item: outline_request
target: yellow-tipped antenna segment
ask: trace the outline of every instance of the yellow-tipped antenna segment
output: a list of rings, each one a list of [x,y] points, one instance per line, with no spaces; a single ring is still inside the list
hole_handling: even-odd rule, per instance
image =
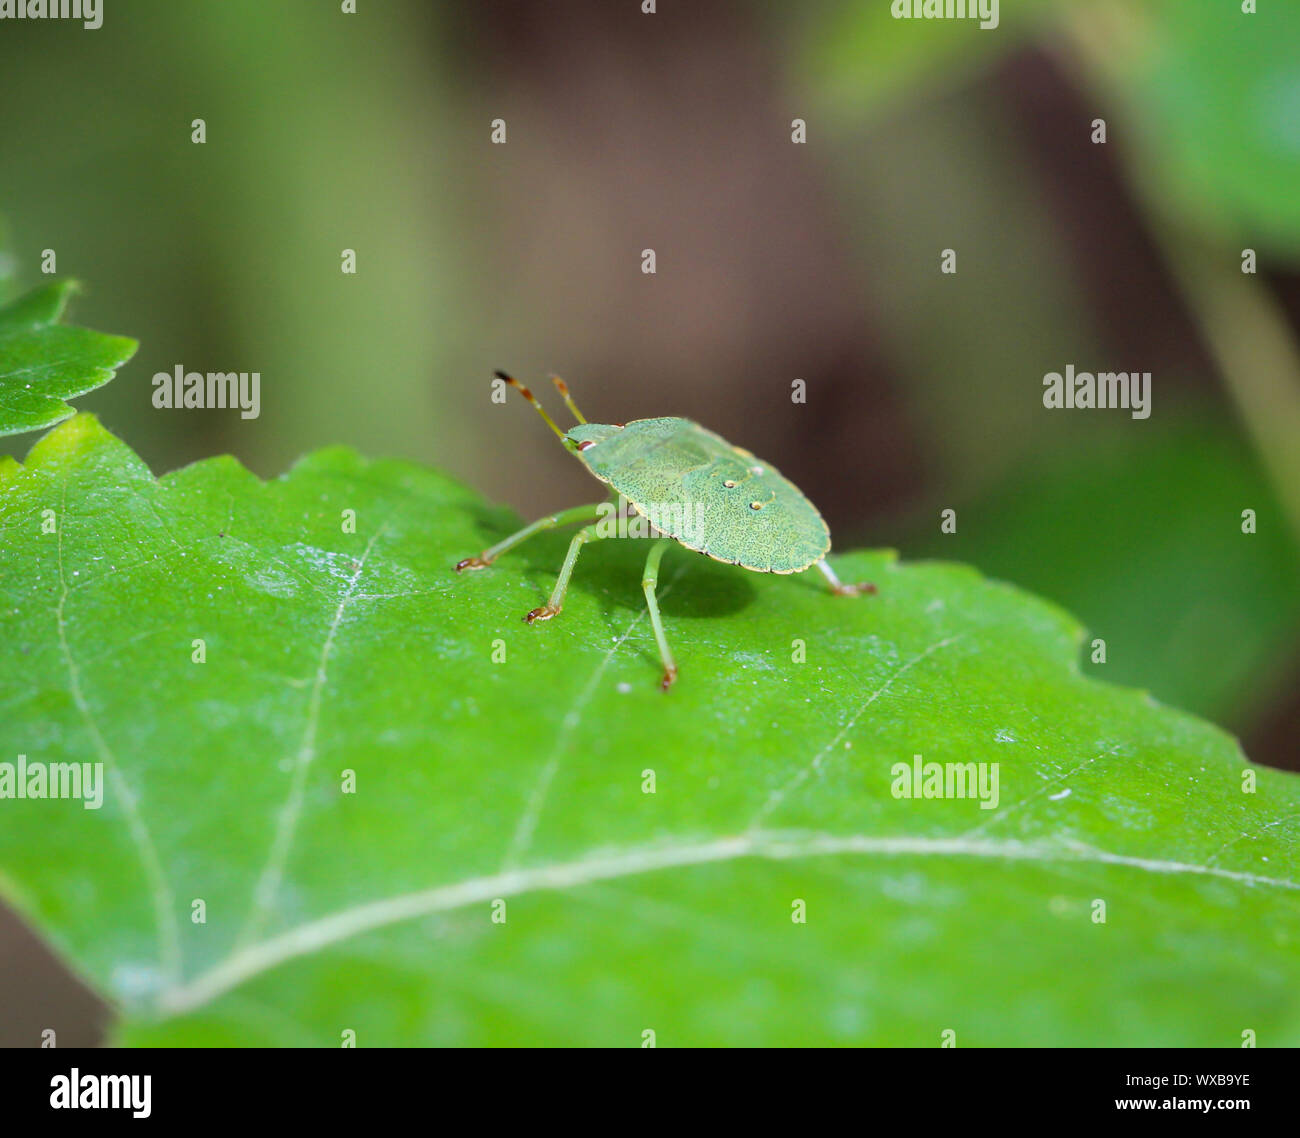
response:
[[[579,422],[585,424],[587,421],[575,404],[571,396],[567,385],[558,375],[552,374],[550,377],[556,389],[559,393],[570,411]]]
[[[535,408],[551,429],[561,440],[565,441],[565,434],[556,424],[527,387],[513,377],[501,370],[497,370],[493,373],[503,381],[517,389],[530,404]]]

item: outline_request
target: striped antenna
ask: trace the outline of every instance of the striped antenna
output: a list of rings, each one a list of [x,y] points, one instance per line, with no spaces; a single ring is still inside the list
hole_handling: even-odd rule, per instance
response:
[[[584,425],[587,421],[575,404],[571,396],[567,385],[558,375],[552,374],[550,377],[556,389],[575,418]]]
[[[496,370],[493,375],[517,389],[523,396],[538,412],[555,434],[564,442],[566,435],[556,424],[527,387],[513,377],[501,370]]]

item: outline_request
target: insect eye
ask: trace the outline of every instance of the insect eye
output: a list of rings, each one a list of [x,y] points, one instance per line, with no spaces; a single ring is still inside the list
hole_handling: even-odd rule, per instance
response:
[[[737,484],[734,480],[725,480],[723,484],[725,488],[735,488]]]

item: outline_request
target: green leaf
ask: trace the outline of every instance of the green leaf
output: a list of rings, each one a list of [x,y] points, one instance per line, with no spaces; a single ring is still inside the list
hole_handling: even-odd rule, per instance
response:
[[[0,723],[8,762],[102,761],[108,789],[98,811],[76,801],[0,800],[0,882],[7,897],[119,1014],[119,1042],[337,1045],[346,1030],[361,1044],[638,1044],[653,1030],[659,1044],[937,1044],[950,1029],[960,1045],[1175,1044],[1300,1044],[1300,779],[1249,765],[1218,728],[1079,674],[1080,629],[1058,609],[964,567],[857,552],[835,560],[844,579],[875,579],[878,597],[832,598],[807,577],[760,576],[671,549],[661,578],[662,606],[682,676],[664,696],[639,584],[644,542],[602,541],[583,552],[563,614],[531,628],[519,618],[545,598],[567,542],[561,532],[539,536],[483,572],[458,577],[450,567],[519,523],[435,471],[328,449],[265,484],[225,457],[155,479],[130,450],[82,414],[0,470],[4,571],[0,576]],[[896,798],[893,766],[924,761],[997,764],[1000,800]]]
[[[136,350],[136,341],[57,323],[76,284],[64,281],[40,286],[0,310],[0,436],[49,427],[75,413],[64,400],[105,385]]]

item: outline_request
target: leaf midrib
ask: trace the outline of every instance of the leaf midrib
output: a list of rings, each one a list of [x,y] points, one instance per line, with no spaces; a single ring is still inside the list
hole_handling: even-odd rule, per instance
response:
[[[235,953],[188,983],[162,991],[156,1002],[156,1012],[163,1018],[195,1011],[242,984],[282,964],[368,932],[394,924],[487,901],[546,890],[560,890],[672,868],[682,868],[746,858],[773,860],[842,855],[975,857],[1016,861],[1079,862],[1121,866],[1153,873],[1208,876],[1254,886],[1300,891],[1300,882],[1225,869],[1219,866],[1144,858],[1114,853],[1079,843],[1021,842],[899,836],[838,835],[814,831],[756,831],[694,843],[635,847],[527,869],[511,870],[359,905],[302,924],[282,934]]]

